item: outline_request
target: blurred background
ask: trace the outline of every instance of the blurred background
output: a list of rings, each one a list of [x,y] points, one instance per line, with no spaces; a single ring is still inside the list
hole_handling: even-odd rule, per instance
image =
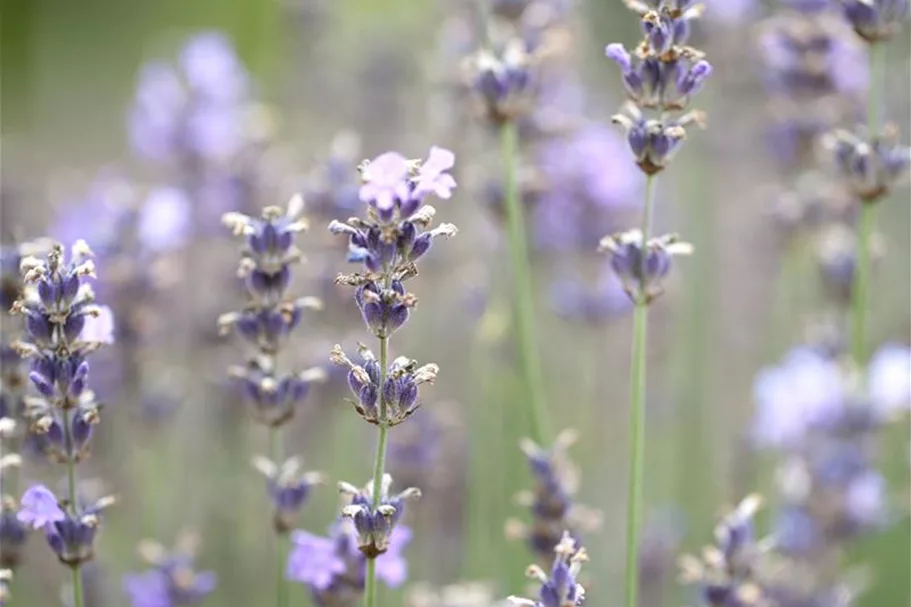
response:
[[[135,548],[144,537],[170,544],[187,528],[200,536],[199,566],[216,571],[221,581],[205,606],[264,605],[262,581],[272,579],[274,549],[263,479],[249,466],[250,455],[267,452],[265,428],[252,423],[224,370],[245,359],[241,341],[218,336],[216,318],[244,304],[236,278],[238,248],[217,218],[228,209],[251,213],[303,191],[312,230],[300,239],[309,262],[295,271],[292,293],[324,298],[326,310],[307,315],[288,355],[288,365],[327,367],[332,343],[370,342],[349,291],[332,283],[337,272],[347,271],[344,246],[326,232],[328,221],[358,213],[356,163],[390,149],[418,159],[434,144],[456,151],[457,195],[436,205],[439,219],[459,225],[459,237],[436,247],[410,288],[421,298],[412,320],[393,340],[391,353],[441,365],[437,385],[422,390],[423,410],[392,433],[391,472],[400,486],[419,485],[425,496],[408,514],[415,530],[406,589],[381,594],[382,605],[402,605],[408,585],[488,580],[498,596],[522,592],[529,552],[503,534],[507,519],[527,517],[512,496],[532,483],[517,442],[530,431],[510,338],[509,270],[497,187],[499,146],[458,84],[460,58],[475,48],[477,17],[471,3],[443,0],[158,0],[2,0],[2,216],[3,244],[49,235],[67,244],[84,237],[98,254],[98,300],[116,310],[118,342],[94,364],[92,385],[106,405],[92,454],[80,474],[121,499],[106,517],[94,564],[86,572],[89,607],[128,605],[119,580],[142,565]],[[774,210],[804,161],[768,143],[779,119],[763,61],[760,24],[781,7],[724,0],[698,24],[693,40],[715,64],[715,75],[696,105],[708,111],[708,129],[692,131],[686,148],[658,183],[657,229],[682,233],[696,254],[679,262],[651,316],[646,470],[647,528],[658,605],[692,604],[692,597],[675,583],[675,557],[709,543],[716,517],[753,490],[774,498],[775,454],[750,448],[755,378],[760,369],[780,359],[831,306],[814,244],[793,241]],[[602,57],[605,43],[639,39],[637,20],[619,1],[576,0],[562,15],[560,76],[566,76],[546,120],[584,116],[584,127],[524,149],[522,183],[530,209],[538,327],[542,342],[547,400],[555,424],[580,431],[572,454],[581,474],[578,501],[601,511],[602,526],[588,535],[590,605],[616,605],[622,594],[630,319],[624,293],[594,251],[599,236],[636,223],[643,182],[610,118],[625,98],[615,65]],[[235,50],[238,64],[216,78],[216,88],[238,79],[244,111],[200,119],[193,133],[218,161],[196,173],[134,120],[145,102],[158,109],[170,103],[167,85],[151,85],[150,61],[177,66],[189,40],[212,34]],[[338,510],[337,480],[363,485],[371,474],[375,433],[346,404],[347,388],[336,371],[312,393],[289,426],[287,448],[332,480],[313,495],[299,526],[323,534]],[[851,544],[849,560],[863,567],[867,591],[858,604],[870,607],[909,606],[908,427],[906,420],[883,441],[881,465],[899,505],[894,523]],[[899,188],[877,215],[884,248],[872,291],[869,344],[908,343],[911,330],[911,213],[907,189]],[[56,606],[67,575],[38,536],[31,538],[14,583],[15,606]],[[889,45],[886,115],[908,133],[911,58],[907,31]],[[55,486],[61,469],[28,456],[21,477]],[[17,319],[3,318],[5,335],[19,331]],[[306,604],[306,589],[296,586],[292,604]]]

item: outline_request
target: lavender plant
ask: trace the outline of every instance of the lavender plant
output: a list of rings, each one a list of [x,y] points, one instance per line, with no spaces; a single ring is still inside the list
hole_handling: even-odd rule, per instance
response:
[[[96,274],[91,251],[84,241],[76,241],[68,258],[61,245],[55,245],[44,260],[29,256],[20,261],[26,288],[13,306],[13,312],[24,315],[27,338],[14,343],[13,348],[24,358],[31,360],[29,378],[39,394],[25,401],[33,432],[43,434],[46,453],[52,460],[65,466],[67,482],[67,497],[59,498],[44,485],[32,485],[22,496],[17,517],[20,522],[34,529],[43,529],[49,545],[60,561],[72,571],[73,607],[84,607],[80,567],[94,557],[94,542],[103,510],[114,502],[113,498],[105,497],[92,504],[86,504],[78,498],[76,464],[88,455],[94,427],[100,420],[100,407],[87,384],[89,369],[88,357],[102,346],[113,343],[113,319],[110,309],[95,304],[93,290],[86,280]]]
[[[639,16],[644,38],[632,54],[620,44],[608,44],[605,54],[619,65],[629,100],[624,112],[615,116],[614,121],[622,127],[637,165],[646,176],[646,196],[641,229],[606,237],[601,244],[602,250],[609,254],[614,269],[621,278],[635,307],[631,361],[630,422],[630,450],[626,551],[626,606],[637,606],[641,516],[643,507],[644,423],[646,380],[647,306],[662,293],[661,280],[670,272],[673,255],[690,253],[691,247],[671,235],[653,238],[651,234],[654,202],[655,176],[667,167],[684,142],[688,124],[703,124],[705,115],[695,110],[673,117],[686,109],[691,99],[703,86],[712,72],[712,67],[698,50],[687,45],[692,20],[702,15],[703,7],[688,0],[661,0],[654,6],[640,0],[627,0],[626,5]],[[646,112],[658,112],[658,118],[647,118]]]
[[[253,465],[267,477],[269,495],[273,510],[273,528],[277,538],[276,589],[277,606],[284,607],[288,600],[284,569],[285,537],[294,526],[294,521],[306,503],[311,487],[321,481],[321,474],[301,472],[301,461],[297,458],[286,459],[282,428],[293,416],[308,394],[311,383],[324,377],[323,369],[313,368],[300,372],[285,371],[279,358],[291,333],[300,324],[304,310],[322,307],[320,301],[310,297],[288,299],[287,293],[291,280],[291,266],[303,258],[294,241],[297,234],[307,229],[308,222],[302,217],[304,200],[298,196],[290,201],[287,210],[268,206],[258,219],[238,213],[227,213],[222,220],[244,243],[238,274],[244,281],[248,299],[243,310],[222,315],[218,321],[222,333],[235,331],[251,346],[252,352],[245,365],[232,367],[228,373],[238,380],[249,405],[253,420],[268,427],[269,457],[255,456]]]
[[[513,276],[513,303],[515,307],[515,327],[523,378],[526,385],[532,438],[539,443],[550,441],[550,434],[534,309],[535,294],[529,258],[529,248],[526,222],[518,171],[519,163],[520,123],[533,112],[541,85],[540,63],[546,51],[545,47],[537,37],[526,38],[520,29],[522,22],[518,19],[512,23],[508,23],[502,36],[494,38],[488,30],[482,34],[487,45],[468,59],[469,79],[485,119],[499,133],[503,176],[502,187],[507,219],[509,253]],[[529,3],[520,2],[503,14],[521,16]]]
[[[901,27],[909,12],[909,3],[905,0],[843,0],[844,15],[857,34],[868,46],[870,65],[870,84],[867,101],[867,124],[864,132],[853,134],[846,131],[837,131],[828,138],[827,145],[833,151],[839,172],[852,196],[860,203],[860,217],[858,229],[858,255],[852,293],[850,320],[850,350],[856,365],[865,365],[867,356],[866,325],[872,240],[875,223],[875,203],[887,197],[896,181],[907,172],[911,162],[911,149],[898,143],[897,127],[882,124],[883,88],[885,84],[885,45]]]
[[[911,349],[890,345],[873,358],[865,377],[853,375],[849,364],[828,350],[813,346],[794,349],[780,365],[766,369],[759,376],[756,383],[757,413],[754,428],[756,444],[777,450],[784,456],[778,474],[780,507],[774,523],[776,549],[788,565],[788,573],[771,581],[768,588],[778,605],[828,604],[837,597],[851,597],[860,590],[851,583],[850,572],[842,569],[842,555],[856,538],[885,527],[895,519],[883,475],[876,467],[876,454],[884,426],[898,419],[911,407]]]
[[[352,217],[345,222],[332,221],[329,226],[330,233],[347,236],[349,243],[348,262],[361,263],[366,271],[338,275],[337,283],[356,287],[355,300],[368,330],[379,340],[379,357],[364,345],[358,349],[363,364],[356,364],[336,345],[329,360],[348,369],[348,383],[355,397],[354,408],[364,420],[378,427],[378,440],[372,480],[365,491],[352,493],[350,485],[341,485],[342,491],[351,494],[350,503],[341,513],[353,522],[358,547],[366,559],[364,586],[364,605],[375,607],[377,599],[376,582],[380,557],[388,551],[402,512],[403,499],[419,495],[418,490],[407,490],[395,498],[388,495],[392,479],[385,473],[388,431],[407,420],[419,407],[418,392],[420,384],[433,383],[439,370],[436,364],[419,365],[416,361],[403,357],[389,361],[389,338],[406,323],[417,300],[405,287],[405,281],[417,275],[416,262],[428,252],[435,238],[453,236],[457,231],[454,225],[446,223],[430,230],[436,210],[424,202],[431,195],[447,200],[457,184],[448,171],[454,166],[454,153],[434,146],[425,161],[409,160],[395,152],[387,152],[360,166],[362,182],[358,197],[368,206],[365,218]]]

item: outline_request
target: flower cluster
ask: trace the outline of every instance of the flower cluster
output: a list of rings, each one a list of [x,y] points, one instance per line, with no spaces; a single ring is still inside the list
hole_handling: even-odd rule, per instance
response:
[[[280,464],[261,456],[257,456],[253,458],[253,466],[266,477],[268,484],[268,490],[274,509],[274,519],[273,523],[278,533],[285,534],[293,528],[295,518],[305,505],[313,487],[324,482],[324,476],[317,472],[302,472],[302,459],[298,457],[293,457]]]
[[[830,2],[788,2],[784,9],[760,23],[757,38],[758,53],[763,65],[764,83],[769,96],[770,131],[769,138],[774,155],[784,171],[793,172],[795,163],[799,172],[815,164],[816,137],[846,120],[855,120],[863,106],[862,97],[868,88],[869,73],[863,47],[858,42]]]
[[[25,492],[20,501],[20,509],[17,516],[19,521],[32,529],[43,530],[48,544],[57,556],[60,562],[69,567],[76,568],[86,563],[94,558],[94,542],[101,523],[101,512],[115,502],[114,497],[104,497],[90,504],[75,504],[68,500],[59,502],[56,496],[44,485],[34,485]]]
[[[893,188],[900,179],[906,176],[911,166],[911,147],[900,144],[898,130],[893,124],[885,128],[881,134],[872,133],[868,140],[846,130],[835,130],[823,142],[832,152],[839,175],[845,182],[852,195],[865,204],[874,203],[890,195]]]
[[[859,36],[864,40],[871,44],[882,42],[890,40],[908,18],[909,10],[909,3],[905,0],[841,0],[845,16]]]
[[[269,426],[276,427],[285,424],[308,393],[310,384],[322,376],[320,369],[311,369],[298,373],[282,374],[278,368],[276,358],[290,334],[299,324],[304,310],[321,308],[320,301],[307,297],[289,300],[287,294],[291,279],[291,266],[301,260],[301,254],[294,242],[296,234],[307,229],[307,222],[302,218],[303,200],[295,196],[284,211],[278,207],[267,207],[258,219],[238,213],[227,213],[222,220],[236,235],[243,238],[244,246],[238,272],[247,289],[248,301],[243,310],[222,315],[219,319],[219,327],[223,334],[233,330],[251,346],[256,354],[250,358],[245,366],[231,368],[231,374],[240,380],[255,420]]]
[[[716,545],[704,548],[702,558],[686,555],[680,558],[681,581],[698,586],[701,604],[710,607],[728,607],[734,605],[767,605],[768,595],[765,587],[768,556],[773,544],[770,540],[756,540],[753,517],[761,505],[761,499],[754,494],[746,498],[715,527]]]
[[[579,607],[585,604],[586,595],[583,586],[576,581],[582,565],[588,558],[584,548],[580,548],[567,532],[552,550],[556,553],[549,575],[536,565],[531,565],[527,571],[528,577],[536,581],[540,586],[537,600],[515,597],[509,597],[510,603],[518,607]]]
[[[911,408],[911,349],[893,344],[884,348],[874,356],[863,379],[853,375],[828,353],[812,348],[800,348],[790,353],[781,365],[764,370],[756,381],[757,413],[754,437],[758,445],[778,449],[784,456],[777,476],[782,503],[775,521],[775,537],[777,550],[792,563],[794,570],[813,573],[804,577],[816,581],[810,584],[786,577],[775,581],[775,592],[785,604],[799,604],[801,600],[821,599],[840,592],[844,584],[837,572],[826,569],[851,539],[887,524],[891,517],[885,479],[875,466],[876,439],[884,426]]]
[[[356,365],[343,352],[340,345],[336,345],[332,352],[330,359],[334,364],[348,368],[348,384],[355,398],[352,403],[358,414],[373,425],[382,423],[391,428],[403,422],[416,412],[420,404],[418,400],[418,387],[423,383],[433,384],[439,371],[439,367],[432,363],[418,367],[418,363],[403,356],[392,361],[381,380],[382,371],[376,358],[370,350],[364,346],[359,347],[359,353],[363,361],[363,365]]]
[[[704,125],[704,114],[698,111],[689,111],[678,117],[672,115],[686,110],[693,95],[702,88],[712,72],[712,66],[703,58],[703,53],[687,45],[691,29],[691,21],[701,16],[704,7],[689,0],[662,0],[654,7],[642,0],[627,0],[626,5],[639,15],[644,38],[632,53],[616,43],[606,46],[606,55],[620,67],[629,101],[624,112],[614,116],[614,121],[622,127],[626,134],[627,141],[639,167],[646,175],[653,175],[663,170],[682,146],[686,136],[686,127],[691,124]],[[644,113],[649,110],[660,112],[659,118],[649,118]]]
[[[178,70],[163,60],[149,63],[140,72],[136,95],[128,115],[128,129],[132,146],[139,156],[155,161],[221,161],[234,155],[242,146],[244,134],[242,118],[248,110],[249,78],[227,38],[218,33],[208,32],[195,36],[181,48]]]
[[[315,604],[320,607],[355,607],[364,591],[367,558],[359,547],[358,534],[351,519],[342,517],[330,528],[329,537],[317,536],[301,530],[291,533],[292,547],[287,566],[287,578],[306,585]],[[383,558],[376,561],[376,576],[390,587],[397,587],[405,581],[407,574],[407,562],[400,553],[411,540],[411,530],[399,525],[390,534]]]
[[[692,253],[692,245],[680,241],[676,235],[666,235],[651,239],[644,244],[641,230],[631,230],[626,232],[607,236],[601,240],[600,250],[608,254],[615,273],[619,276],[628,295],[634,303],[649,303],[664,292],[661,282],[671,270],[673,256],[688,255]]]
[[[420,498],[421,492],[415,488],[409,488],[395,495],[390,496],[389,492],[392,482],[392,476],[385,474],[379,486],[380,492],[378,499],[374,499],[374,483],[372,479],[362,490],[347,483],[340,483],[339,489],[342,494],[348,497],[350,503],[342,509],[342,516],[352,520],[357,536],[358,547],[369,559],[373,559],[385,553],[389,548],[394,531],[404,512],[405,500]]]
[[[577,439],[577,433],[565,429],[557,438],[551,448],[545,450],[526,438],[521,445],[536,483],[532,491],[520,493],[517,497],[518,504],[528,508],[532,516],[532,522],[528,527],[515,520],[507,521],[507,535],[527,541],[532,552],[543,560],[549,560],[555,548],[568,532],[574,539],[578,531],[591,531],[600,524],[600,517],[598,513],[574,502],[573,497],[578,490],[579,476],[567,453],[568,449]]]
[[[186,535],[181,538],[173,552],[152,541],[141,542],[139,549],[140,555],[151,567],[140,573],[130,573],[123,578],[123,590],[129,599],[133,607],[183,607],[198,604],[215,589],[217,580],[215,574],[209,571],[199,572],[194,569],[194,563],[197,544],[195,536]]]
[[[75,463],[87,455],[94,427],[100,419],[100,408],[92,391],[87,388],[89,369],[88,356],[102,346],[113,342],[113,318],[110,309],[95,304],[93,291],[86,279],[95,275],[92,253],[84,241],[77,241],[68,261],[61,246],[55,246],[44,261],[31,256],[22,260],[23,277],[28,287],[14,304],[13,311],[24,315],[28,339],[13,343],[14,349],[24,358],[32,360],[29,378],[40,396],[27,398],[27,411],[34,432],[41,434],[46,452],[53,459],[62,463]]]

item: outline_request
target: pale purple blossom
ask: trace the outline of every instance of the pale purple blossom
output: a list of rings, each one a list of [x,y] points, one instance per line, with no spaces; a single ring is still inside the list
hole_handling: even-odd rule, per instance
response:
[[[18,521],[35,529],[39,529],[56,522],[60,522],[66,520],[66,514],[61,508],[55,495],[44,485],[34,485],[25,491],[20,501],[20,509],[17,515]]]
[[[864,525],[873,525],[883,521],[886,514],[886,483],[882,475],[874,471],[869,471],[853,480],[848,487],[845,497],[845,505],[846,511],[855,522]]]
[[[447,171],[453,168],[455,161],[455,155],[450,151],[440,147],[432,146],[428,158],[419,169],[416,184],[415,194],[419,196],[426,193],[431,193],[442,199],[450,199],[452,190],[457,186],[455,180]]]
[[[192,228],[191,219],[191,204],[187,195],[183,190],[172,187],[160,187],[151,192],[139,211],[137,222],[137,236],[144,249],[154,253],[165,252],[179,248],[184,245]]]
[[[188,84],[195,92],[211,102],[232,102],[240,99],[246,94],[247,84],[247,77],[244,67],[240,62],[229,39],[224,34],[217,32],[205,32],[195,36],[186,43],[180,54],[179,62]]]
[[[872,358],[868,367],[868,387],[871,399],[876,407],[884,413],[890,413],[911,407],[911,348],[897,344],[890,344],[881,348]]]
[[[762,370],[754,383],[754,393],[756,408],[753,430],[756,443],[762,447],[787,448],[795,446],[813,425],[823,422],[827,417],[838,413],[843,405],[844,389],[840,372],[836,364],[810,349],[798,348],[789,353],[780,365]]]
[[[407,158],[395,152],[386,152],[367,164],[364,169],[362,175],[364,182],[360,189],[359,194],[361,201],[372,203],[380,210],[388,211],[395,207],[396,201],[401,201],[409,198],[410,190],[407,182],[408,168]]]
[[[339,555],[336,550],[336,544],[335,539],[317,536],[302,530],[297,530],[291,534],[292,549],[288,559],[286,573],[288,579],[305,584],[319,590],[326,590],[330,585],[334,577],[345,572],[347,567],[344,555]]]

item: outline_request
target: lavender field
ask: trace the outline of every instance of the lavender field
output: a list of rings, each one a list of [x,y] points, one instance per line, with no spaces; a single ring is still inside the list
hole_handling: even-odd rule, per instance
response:
[[[0,607],[911,607],[911,148],[911,42],[908,0],[81,0],[2,0],[0,30]]]

